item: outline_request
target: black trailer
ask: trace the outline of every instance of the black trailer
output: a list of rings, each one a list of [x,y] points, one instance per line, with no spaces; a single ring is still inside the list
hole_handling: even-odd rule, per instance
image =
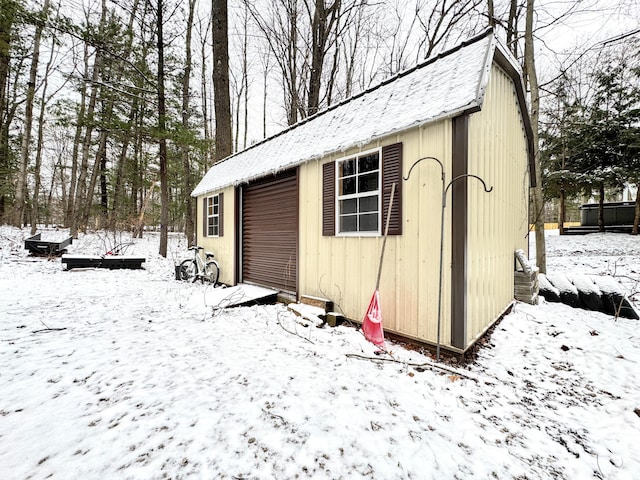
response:
[[[32,255],[43,256],[59,256],[66,253],[66,249],[72,242],[72,237],[69,237],[59,242],[41,240],[41,233],[39,233],[25,240],[25,247]]]

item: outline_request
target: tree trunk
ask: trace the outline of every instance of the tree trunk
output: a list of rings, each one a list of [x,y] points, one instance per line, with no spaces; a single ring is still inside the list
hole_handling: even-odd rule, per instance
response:
[[[85,229],[88,224],[91,212],[96,183],[97,183],[98,177],[101,172],[101,167],[106,161],[107,136],[107,132],[103,129],[100,133],[98,148],[94,162],[88,187],[87,186],[86,201],[82,209],[80,225],[81,224]]]
[[[84,125],[84,136],[81,147],[81,159],[79,170],[74,203],[74,214],[70,228],[71,234],[74,238],[77,238],[78,230],[86,231],[87,224],[84,221],[84,211],[90,209],[92,198],[87,193],[87,186],[86,182],[88,174],[90,149],[93,130],[94,130],[94,116],[98,90],[97,86],[102,59],[100,49],[96,53],[93,65],[91,93],[85,116],[78,121]],[[103,19],[106,14],[106,10],[103,10]]]
[[[600,233],[605,231],[604,211],[605,189],[604,183],[602,180],[599,184],[599,196],[598,219],[598,229]]]
[[[564,235],[565,231],[564,227],[566,212],[566,194],[565,189],[561,188],[560,193],[559,203],[560,201],[559,209],[558,226],[560,235]]]
[[[34,47],[31,64],[29,78],[27,85],[27,93],[25,109],[25,119],[17,184],[14,205],[14,220],[13,224],[18,227],[22,227],[24,216],[27,182],[27,177],[33,118],[33,105],[34,101],[41,40],[44,20],[48,14],[50,4],[50,0],[45,0],[41,14],[43,22],[37,22],[34,39]]]
[[[11,43],[13,39],[12,31],[17,5],[16,1],[10,0],[1,0],[0,2],[2,13],[0,16],[0,222],[5,221],[5,199],[10,191],[9,186],[11,183],[11,164],[9,156],[9,118],[5,114],[8,102],[7,96],[11,58]]]
[[[146,164],[145,157],[144,139],[145,123],[144,106],[142,103],[136,119],[136,131],[133,156],[134,161],[133,163],[134,167],[133,182],[131,188],[131,196],[130,200],[132,205],[132,214],[138,216],[143,206],[144,194],[144,188]],[[142,233],[141,231],[138,238],[142,238]]]
[[[288,87],[290,96],[290,108],[288,114],[288,126],[297,123],[300,104],[297,85],[297,64],[296,60],[297,48],[297,11],[294,5],[292,9],[289,13],[290,19],[289,17],[290,24],[288,52],[287,59],[288,59],[289,81]]]
[[[100,158],[99,170],[100,182],[100,195],[101,215],[101,219],[100,228],[103,228],[106,223],[108,214],[108,200],[107,177],[106,173],[107,171],[107,162],[106,147],[102,152]],[[105,132],[105,145],[107,136]]]
[[[158,0],[157,23],[158,72],[157,70],[158,96],[158,129],[160,137],[159,140],[159,161],[161,196],[160,241],[159,250],[159,254],[164,257],[167,257],[169,200],[168,189],[167,166],[166,114],[165,95],[164,49],[163,32],[163,0]]]
[[[72,151],[72,164],[69,182],[69,191],[64,223],[66,227],[70,227],[71,233],[74,238],[77,238],[75,203],[78,169],[78,159],[82,137],[83,126],[86,108],[87,87],[88,83],[89,71],[88,44],[84,45],[84,66],[83,79],[80,95],[80,104],[77,116],[75,133]]]
[[[240,131],[240,117],[239,113],[243,92],[244,81],[237,82],[234,75],[234,89],[236,93],[235,98],[235,136],[233,152],[237,152],[238,150]],[[238,89],[238,83],[242,84]]]
[[[636,195],[634,214],[634,218],[632,230],[631,235],[637,235],[639,231],[640,217],[640,182],[636,181],[637,190]]]
[[[185,67],[182,80],[182,126],[185,132],[189,131],[190,127],[190,92],[189,85],[191,76],[192,60],[192,50],[191,45],[194,14],[196,0],[189,0],[189,11],[187,23],[186,41],[185,48]],[[189,247],[193,245],[195,241],[195,231],[193,205],[193,201],[191,196],[192,186],[192,174],[189,155],[190,149],[185,141],[182,146],[182,159],[184,180],[183,191],[185,214],[185,234]]]
[[[64,207],[66,199],[66,183],[64,175],[64,168],[62,160],[62,154],[60,154],[54,164],[52,173],[51,182],[48,194],[46,203],[47,219],[47,226],[52,222],[52,211],[51,206],[56,182],[55,180],[56,174],[59,174],[59,178],[62,192],[61,199],[61,203]]]
[[[488,25],[493,28],[495,28],[496,24],[495,15],[494,4],[493,0],[488,0],[487,5]]]
[[[265,139],[267,135],[267,110],[268,84],[269,64],[269,56],[265,54],[264,59],[263,82],[263,95],[262,102],[263,112],[262,121],[263,135],[263,139]]]
[[[529,86],[531,98],[531,124],[533,132],[533,147],[534,149],[536,186],[533,189],[533,204],[535,215],[536,262],[541,274],[546,272],[546,253],[544,223],[544,202],[542,188],[542,177],[539,146],[539,114],[540,102],[534,51],[533,38],[533,30],[534,0],[527,0],[527,6],[525,40],[525,64],[527,73],[526,78]]]
[[[244,98],[244,120],[243,143],[243,149],[247,149],[248,131],[248,97],[249,93],[248,86],[248,64],[247,60],[248,52],[248,8],[245,3],[244,13],[243,50],[243,63],[242,67],[243,75],[243,89],[245,93]]]
[[[213,68],[214,102],[216,132],[215,137],[215,160],[218,161],[232,154],[232,139],[231,116],[229,84],[228,25],[227,0],[212,0],[212,11],[213,23],[212,27],[213,45]]]
[[[206,149],[206,155],[204,167],[205,171],[214,163],[214,158],[213,143],[211,138],[212,134],[211,133],[209,113],[209,94],[207,82],[207,66],[206,62],[207,54],[207,36],[206,34],[202,36],[202,40],[200,45],[201,71],[200,75],[201,79],[200,90],[201,88],[201,104],[203,120],[202,121],[204,129],[204,137]],[[209,23],[207,27],[207,32],[211,27],[211,17],[209,17]]]
[[[34,191],[32,199],[32,207],[31,216],[32,218],[30,234],[34,236],[37,230],[37,225],[39,217],[39,196],[41,184],[41,170],[43,142],[43,135],[45,120],[45,113],[47,100],[46,98],[48,86],[48,79],[55,53],[55,48],[52,47],[49,59],[46,68],[42,87],[42,91],[40,105],[40,111],[38,121],[38,128],[36,152],[36,156],[34,170]],[[52,179],[55,178],[55,170],[52,175]]]
[[[317,113],[320,103],[320,94],[322,77],[324,66],[324,62],[327,51],[327,44],[334,26],[338,20],[341,7],[341,0],[335,0],[328,6],[325,5],[325,0],[315,0],[315,5],[313,17],[311,22],[312,30],[312,34],[311,71],[309,77],[309,92],[307,114],[309,116]]]
[[[119,210],[121,201],[123,196],[122,192],[123,188],[125,165],[130,145],[139,129],[134,129],[134,124],[141,100],[144,95],[144,80],[138,78],[135,83],[141,94],[133,96],[130,106],[126,124],[122,132],[122,142],[115,170],[116,173],[114,181],[112,201],[108,221],[108,227],[115,231],[118,225],[118,220],[127,217],[130,212],[120,212]],[[133,26],[139,8],[140,0],[135,0],[129,20],[127,31],[127,40],[123,56],[125,58],[129,58],[132,50],[134,34],[138,33],[133,31]],[[142,45],[140,54],[141,58],[146,58],[150,42],[144,41]],[[117,73],[116,77],[121,79],[121,73]]]
[[[518,0],[510,0],[510,4],[509,15],[507,25],[507,47],[516,58],[518,58],[518,4],[517,6]]]
[[[131,140],[134,134],[133,129],[133,125],[138,107],[138,97],[136,96],[133,100],[125,129],[123,133],[123,138],[119,156],[116,166],[116,174],[114,184],[113,198],[112,200],[110,217],[108,222],[109,228],[115,231],[117,223],[118,209],[120,205],[120,200],[122,189],[125,163],[127,158],[127,154]]]
[[[309,88],[307,111],[307,115],[311,116],[318,111],[320,90],[321,78],[324,60],[324,43],[326,40],[326,34],[327,14],[324,0],[315,0],[315,5],[313,17],[311,24],[312,26],[312,48],[311,69],[309,79]]]

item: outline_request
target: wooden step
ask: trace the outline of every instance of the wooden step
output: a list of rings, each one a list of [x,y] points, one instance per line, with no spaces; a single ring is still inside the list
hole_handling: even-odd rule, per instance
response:
[[[304,304],[309,305],[323,309],[327,312],[332,311],[334,306],[332,301],[328,299],[306,295],[302,295],[299,302]]]

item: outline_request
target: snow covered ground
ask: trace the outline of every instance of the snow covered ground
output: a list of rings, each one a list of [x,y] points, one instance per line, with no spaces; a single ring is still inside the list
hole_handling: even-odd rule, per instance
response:
[[[347,355],[375,357],[374,350],[353,327],[305,328],[283,306],[258,306],[224,310],[214,317],[205,302],[206,286],[175,282],[173,264],[188,253],[180,236],[171,237],[169,259],[157,256],[158,238],[153,233],[136,241],[126,254],[146,256],[144,270],[63,270],[59,259],[30,258],[22,245],[29,232],[0,226],[0,479],[152,479],[159,478],[287,479],[291,478],[460,479],[638,479],[640,470],[637,441],[640,428],[640,323],[554,304],[518,305],[497,327],[472,364],[456,368],[460,375],[417,366],[431,358],[389,343],[393,355],[370,361]],[[634,289],[640,266],[640,239],[624,235],[600,234],[581,237],[548,236],[548,270],[623,274],[626,288]],[[70,247],[70,253],[100,254],[127,237],[102,234],[84,235]]]

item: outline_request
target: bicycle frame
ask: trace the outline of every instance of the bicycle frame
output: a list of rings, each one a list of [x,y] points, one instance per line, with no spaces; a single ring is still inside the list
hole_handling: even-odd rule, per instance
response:
[[[218,279],[220,269],[217,261],[213,260],[214,254],[210,252],[204,252],[204,258],[199,252],[205,248],[198,246],[193,246],[188,249],[194,251],[193,259],[184,260],[181,264],[179,269],[180,275],[180,279],[185,280],[190,280],[194,282],[201,279],[201,282],[207,281],[215,285]]]
[[[194,259],[196,263],[197,267],[196,277],[197,276],[204,274],[205,268],[205,261],[201,258],[203,257],[199,254],[199,250],[194,250]]]

